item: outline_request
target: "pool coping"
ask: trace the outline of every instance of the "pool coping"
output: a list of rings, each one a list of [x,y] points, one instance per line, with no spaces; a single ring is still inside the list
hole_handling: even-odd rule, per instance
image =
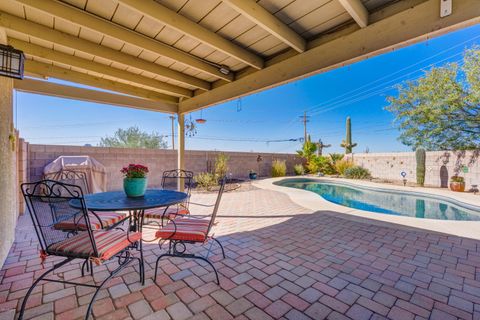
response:
[[[296,176],[292,177],[286,177],[272,178],[254,181],[253,185],[259,188],[277,191],[288,195],[291,200],[297,204],[313,211],[329,211],[342,214],[345,218],[352,218],[355,220],[368,218],[372,223],[383,225],[393,223],[400,226],[417,228],[430,231],[480,240],[480,221],[461,221],[426,219],[391,215],[350,208],[330,202],[313,192],[306,190],[298,189],[276,185],[273,183],[287,179],[300,179],[304,178],[313,180],[345,183],[361,187],[408,192],[421,193],[437,197],[443,197],[453,201],[475,206],[480,206],[480,196],[467,193],[455,193],[449,190],[419,187],[407,187],[360,180],[356,180],[337,178],[306,176]]]

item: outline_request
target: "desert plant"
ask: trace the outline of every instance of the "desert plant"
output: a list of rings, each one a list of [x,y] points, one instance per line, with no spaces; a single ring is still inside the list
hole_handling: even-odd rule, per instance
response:
[[[217,155],[215,162],[214,173],[216,177],[220,179],[226,175],[228,171],[228,164],[229,158],[226,154],[222,153],[221,153]]]
[[[326,175],[329,175],[336,174],[336,171],[331,161],[330,157],[323,156],[319,156],[315,158],[315,162],[317,163],[318,167],[318,171]]]
[[[351,160],[347,159],[343,159],[338,161],[335,163],[335,168],[337,172],[341,175],[345,175],[345,171],[350,168],[354,167],[354,163]]]
[[[329,155],[333,166],[335,166],[337,162],[343,159],[344,158],[344,154],[338,153],[330,153]]]
[[[218,180],[216,178],[214,174],[207,172],[201,172],[194,177],[194,180],[197,184],[199,188],[204,189],[208,191],[213,187],[217,185],[218,184]]]
[[[274,160],[272,163],[272,177],[281,177],[286,175],[286,161],[284,160]]]
[[[357,143],[352,143],[351,123],[351,121],[350,117],[347,117],[346,120],[346,136],[345,140],[342,141],[341,146],[345,148],[345,154],[349,154],[352,153],[352,149],[357,146]]]
[[[294,165],[294,171],[295,175],[303,175],[305,174],[305,170],[302,164],[298,164]]]
[[[309,162],[308,162],[306,166],[306,169],[308,173],[315,174],[319,172],[319,166],[317,162],[318,161],[313,160]]]
[[[360,166],[353,166],[353,167],[346,169],[344,174],[346,178],[355,179],[367,179],[371,178],[371,175],[368,169],[365,168]]]
[[[308,168],[311,161],[316,157],[315,153],[317,149],[317,147],[315,143],[311,142],[310,136],[309,135],[307,139],[302,146],[302,149],[297,151],[297,154],[301,157],[306,160],[307,168],[308,171],[309,169],[309,172],[314,173]]]
[[[424,186],[425,178],[426,156],[426,152],[424,148],[420,147],[418,148],[417,148],[415,152],[416,160],[416,180],[418,185],[423,186]]]
[[[452,181],[450,182],[463,183],[465,182],[464,177],[456,176],[452,176],[450,180]]]

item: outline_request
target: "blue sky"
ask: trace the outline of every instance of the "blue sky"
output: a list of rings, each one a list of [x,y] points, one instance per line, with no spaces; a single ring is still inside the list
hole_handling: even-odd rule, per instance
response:
[[[303,127],[300,116],[306,111],[309,116],[308,131],[314,141],[320,140],[333,146],[325,152],[342,152],[340,144],[345,135],[345,118],[351,116],[353,141],[359,144],[354,152],[364,152],[367,148],[372,152],[405,151],[410,149],[397,141],[399,133],[392,125],[393,117],[385,108],[387,95],[395,95],[394,85],[409,79],[415,79],[432,66],[460,60],[464,49],[480,43],[480,26],[475,26],[411,46],[328,72],[297,81],[207,109],[191,114],[192,121],[202,116],[207,122],[198,126],[198,135],[186,139],[186,148],[198,150],[219,150],[273,152],[293,152],[299,148],[301,142],[266,142],[270,140],[285,140],[303,137]],[[167,114],[83,102],[17,92],[15,96],[15,123],[22,137],[31,143],[78,145],[97,145],[101,137],[112,134],[118,128],[137,126],[146,131],[169,135],[171,130],[171,122]],[[168,137],[169,145],[172,138]]]

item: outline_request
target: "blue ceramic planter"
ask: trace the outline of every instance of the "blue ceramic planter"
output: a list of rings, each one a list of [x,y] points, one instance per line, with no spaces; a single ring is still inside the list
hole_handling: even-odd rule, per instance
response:
[[[129,197],[140,197],[144,195],[147,188],[147,178],[124,178],[123,184],[125,193]]]

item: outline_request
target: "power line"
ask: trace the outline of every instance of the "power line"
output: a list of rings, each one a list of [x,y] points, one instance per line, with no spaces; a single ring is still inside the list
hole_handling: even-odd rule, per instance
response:
[[[320,108],[315,112],[312,113],[312,117],[313,116],[327,112],[338,108],[347,105],[369,98],[396,88],[393,84],[392,86],[388,86],[380,90],[359,96],[357,98],[350,100],[344,99],[339,101],[339,102],[329,105],[325,105],[324,108]],[[421,76],[416,78],[406,79],[412,81],[421,78]],[[390,81],[391,82],[395,80]],[[374,89],[376,88],[371,88]]]
[[[369,86],[374,83],[387,79],[393,75],[400,73],[424,62],[432,59],[454,49],[464,45],[472,41],[480,38],[480,36],[475,36],[464,41],[456,45],[452,46],[433,55],[414,63],[382,77],[361,86],[355,89],[345,93],[341,95],[330,99],[322,103],[327,103],[360,90]],[[426,66],[427,67],[432,66],[432,65],[440,62],[463,53],[463,52],[458,53]],[[314,108],[322,104],[318,104],[311,107]],[[311,111],[309,108],[307,111]],[[416,72],[419,70],[415,71]]]
[[[367,90],[354,95],[347,98],[341,99],[331,104],[325,104],[320,108],[313,108],[318,110],[312,113],[311,112],[312,116],[332,110],[338,107],[350,104],[354,102],[360,101],[387,91],[394,89],[396,84],[384,87],[379,85],[380,86],[375,86]],[[420,72],[420,69],[415,71],[411,72],[383,83],[383,85],[394,82],[409,75]],[[420,78],[421,76],[409,79],[405,79],[412,81]],[[368,92],[376,89],[381,87],[382,89],[372,92]],[[443,60],[431,65],[432,66],[443,61]],[[452,62],[459,62],[462,60],[456,60]],[[449,58],[459,55],[459,53],[450,57]],[[332,106],[336,106],[333,109]]]

